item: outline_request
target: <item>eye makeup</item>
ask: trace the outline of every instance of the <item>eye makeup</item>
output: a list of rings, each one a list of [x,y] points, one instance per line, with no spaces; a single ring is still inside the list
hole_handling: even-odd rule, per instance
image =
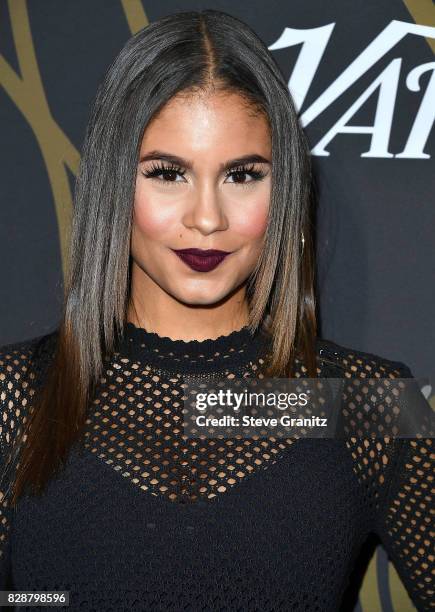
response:
[[[183,177],[186,173],[186,169],[177,164],[171,163],[167,164],[160,161],[157,164],[155,160],[148,169],[141,171],[145,178],[154,179],[166,183],[179,183],[184,181],[171,180],[167,177],[177,175]],[[226,171],[225,178],[234,177],[240,178],[244,175],[250,175],[252,180],[246,182],[242,181],[233,180],[232,183],[238,186],[247,186],[262,180],[269,173],[265,171],[256,169],[254,164],[248,165],[240,165]]]

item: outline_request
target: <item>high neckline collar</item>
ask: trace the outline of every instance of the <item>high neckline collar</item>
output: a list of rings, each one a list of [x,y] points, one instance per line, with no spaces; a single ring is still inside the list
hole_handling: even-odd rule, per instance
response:
[[[141,363],[159,366],[163,369],[177,372],[220,371],[237,369],[243,365],[257,360],[263,348],[267,346],[269,337],[261,327],[253,332],[246,326],[213,339],[195,340],[186,341],[163,336],[135,325],[131,322],[125,322],[124,331],[118,346],[118,351]]]

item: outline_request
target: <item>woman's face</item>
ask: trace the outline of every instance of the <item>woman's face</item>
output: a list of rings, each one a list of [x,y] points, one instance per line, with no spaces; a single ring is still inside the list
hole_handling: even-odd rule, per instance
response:
[[[136,183],[131,249],[133,261],[145,275],[140,284],[155,288],[154,283],[174,298],[186,304],[207,305],[223,299],[243,284],[251,273],[259,256],[267,223],[271,189],[271,142],[267,120],[261,115],[253,113],[239,95],[232,93],[214,93],[207,96],[174,97],[146,128],[141,146]],[[173,251],[190,248],[205,250],[211,249],[229,252],[219,265],[208,271],[193,269]]]

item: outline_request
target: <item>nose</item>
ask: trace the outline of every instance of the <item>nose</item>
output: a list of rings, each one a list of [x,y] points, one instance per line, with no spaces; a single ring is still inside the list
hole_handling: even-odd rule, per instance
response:
[[[205,235],[224,230],[228,228],[228,220],[223,207],[223,195],[219,194],[212,184],[204,184],[198,186],[191,194],[188,210],[186,212],[183,219],[183,223],[187,229],[196,229]]]

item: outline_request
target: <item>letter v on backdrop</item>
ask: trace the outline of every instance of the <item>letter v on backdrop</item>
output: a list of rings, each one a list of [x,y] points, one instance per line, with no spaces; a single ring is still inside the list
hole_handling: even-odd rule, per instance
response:
[[[431,74],[406,142],[402,151],[394,153],[388,150],[398,88],[400,84],[401,57],[392,60],[369,86],[336,122],[312,149],[312,155],[326,156],[331,154],[325,149],[337,134],[346,133],[371,134],[370,150],[361,153],[361,157],[430,159],[430,154],[424,151],[435,117],[435,62],[428,62],[415,67],[406,75],[405,84],[410,91],[417,92],[421,90],[420,79],[427,71]],[[385,28],[349,65],[300,116],[301,124],[306,127],[347,90],[407,35],[435,38],[435,28],[396,20],[392,20]],[[278,40],[269,47],[271,51],[301,45],[300,51],[288,84],[298,110],[300,110],[313,80],[333,31],[335,22],[318,28],[304,29],[285,28]],[[348,122],[377,89],[378,93],[375,117],[372,125],[349,125]]]

